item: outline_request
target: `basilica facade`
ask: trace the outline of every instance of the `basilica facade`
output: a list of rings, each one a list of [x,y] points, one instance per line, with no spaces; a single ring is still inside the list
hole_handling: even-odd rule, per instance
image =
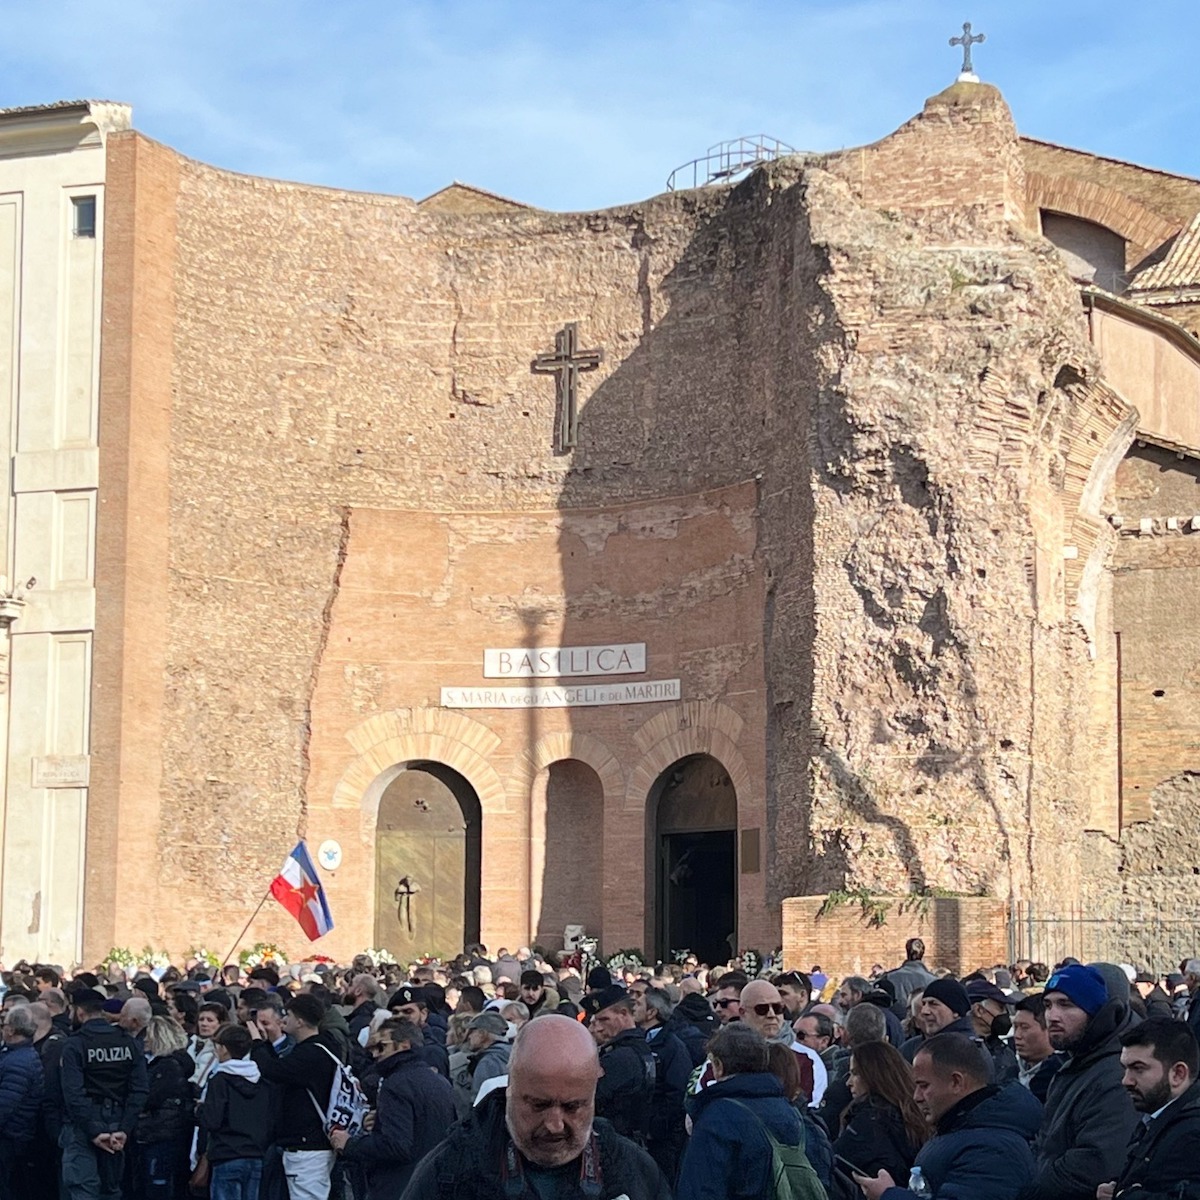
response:
[[[225,949],[300,836],[321,867],[336,927],[316,949],[341,958],[373,945],[403,956],[454,953],[466,941],[554,948],[582,928],[609,951],[728,953],[778,945],[785,897],[845,892],[989,897],[1048,910],[1186,891],[1200,758],[1200,640],[1193,617],[1200,559],[1200,182],[1022,138],[995,88],[961,80],[880,143],[832,154],[784,157],[732,185],[684,191],[597,213],[552,214],[457,184],[420,202],[238,175],[196,162],[137,133],[123,107],[85,103],[0,113],[6,401],[16,416],[3,625],[8,659],[0,957],[91,962],[113,945]],[[309,950],[287,915],[268,905],[249,937]]]

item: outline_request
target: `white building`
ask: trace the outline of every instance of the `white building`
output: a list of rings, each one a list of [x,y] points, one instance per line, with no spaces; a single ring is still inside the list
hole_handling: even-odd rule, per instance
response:
[[[0,863],[0,960],[9,965],[20,958],[70,964],[81,957],[88,774],[92,640],[95,623],[94,558],[99,457],[97,444],[106,135],[130,127],[129,107],[101,102],[75,102],[0,112],[0,453],[11,465],[1,490],[0,619],[0,816],[4,835]]]

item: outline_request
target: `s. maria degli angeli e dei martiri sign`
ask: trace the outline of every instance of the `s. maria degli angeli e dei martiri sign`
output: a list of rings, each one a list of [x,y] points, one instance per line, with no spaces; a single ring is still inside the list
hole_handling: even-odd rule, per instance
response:
[[[442,687],[441,706],[447,708],[484,708],[507,709],[603,706],[679,700],[681,695],[680,679],[650,681],[606,680],[602,682],[572,683],[530,683],[522,686]],[[485,649],[483,677],[498,679],[558,679],[583,676],[612,676],[643,673],[646,669],[646,648],[644,643],[589,646]]]

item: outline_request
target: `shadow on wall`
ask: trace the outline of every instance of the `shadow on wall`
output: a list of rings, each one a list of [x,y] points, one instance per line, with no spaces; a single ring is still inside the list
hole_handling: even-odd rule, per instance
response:
[[[821,357],[840,350],[840,331],[832,306],[818,283],[826,264],[813,242],[797,168],[757,173],[726,193],[679,193],[668,203],[598,215],[628,247],[631,286],[638,290],[642,320],[639,343],[594,390],[584,375],[577,444],[558,501],[563,512],[681,496],[758,480],[754,562],[758,600],[743,629],[715,626],[707,610],[728,588],[727,563],[682,561],[672,540],[623,540],[624,551],[606,551],[601,572],[593,549],[565,529],[559,540],[565,603],[560,637],[563,645],[645,640],[635,631],[650,625],[648,678],[668,677],[658,664],[676,664],[685,700],[717,700],[734,693],[758,693],[740,702],[756,711],[757,744],[740,747],[749,762],[766,762],[764,797],[739,798],[739,826],[760,825],[766,906],[809,890],[809,881],[849,871],[845,855],[834,850],[824,863],[810,839],[812,708],[814,613],[813,546],[814,408],[837,409],[818,398],[830,372]],[[602,886],[607,897],[632,886],[653,831],[639,812],[614,812],[611,799],[604,823]],[[885,813],[845,766],[833,774],[857,813],[890,831],[918,887],[925,881],[913,838],[901,818]],[[674,228],[689,219],[693,231],[684,251],[666,265],[658,249],[664,212]],[[603,298],[579,294],[563,320],[580,320],[580,345],[597,345],[591,315]],[[656,879],[645,878],[643,934],[648,950],[658,930]],[[763,673],[750,685],[731,651],[739,643],[762,655]],[[635,728],[660,708],[647,703],[611,718],[625,729]],[[593,728],[593,710],[568,710],[573,728]],[[553,896],[554,860],[547,854],[543,895]],[[557,821],[553,795],[546,816],[548,838]],[[689,668],[705,653],[715,666],[703,672]],[[753,819],[742,805],[747,798],[766,811]]]

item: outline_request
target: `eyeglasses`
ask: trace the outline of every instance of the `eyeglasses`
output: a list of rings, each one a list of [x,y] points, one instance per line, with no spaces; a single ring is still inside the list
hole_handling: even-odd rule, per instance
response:
[[[759,1017],[765,1017],[770,1014],[783,1015],[785,1011],[785,1006],[780,1002],[773,1002],[771,1003],[762,1003],[751,1006],[751,1010]]]
[[[719,1009],[723,1009],[731,1005],[739,1003],[737,999],[720,999],[713,1002],[713,1006]]]

